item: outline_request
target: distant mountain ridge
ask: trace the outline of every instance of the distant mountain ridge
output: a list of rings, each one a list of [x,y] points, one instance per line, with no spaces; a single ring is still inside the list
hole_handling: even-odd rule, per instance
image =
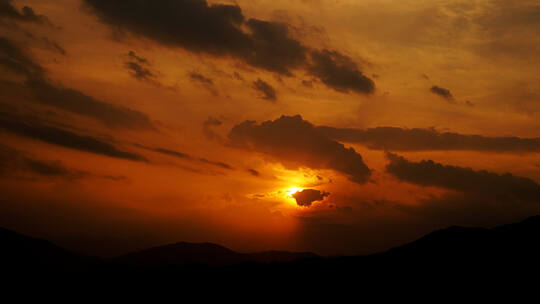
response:
[[[8,266],[12,267],[29,268],[53,266],[60,268],[70,268],[79,264],[86,258],[58,246],[48,241],[22,235],[4,228],[0,228],[0,242],[2,246],[0,250],[0,265]]]
[[[260,263],[283,262],[289,262],[301,259],[320,257],[314,253],[302,252],[269,251],[256,253],[238,253],[220,245],[209,243],[193,243],[181,242],[179,243],[156,247],[124,255],[113,259],[116,263],[132,265],[177,265],[200,264],[214,266],[221,266],[245,263]]]
[[[341,270],[348,271],[354,268],[365,271],[404,266],[431,268],[446,265],[448,269],[456,265],[483,265],[487,267],[504,264],[513,265],[519,263],[526,266],[540,264],[540,216],[534,216],[517,223],[500,226],[492,229],[482,228],[468,228],[455,226],[435,231],[413,242],[374,255],[326,258],[307,252],[270,251],[255,253],[238,253],[220,245],[209,243],[191,243],[183,242],[156,247],[130,253],[111,259],[88,258],[71,252],[44,240],[28,237],[6,229],[0,229],[0,269],[24,269],[38,271],[45,269],[76,271],[100,270],[105,272],[111,269],[123,271],[127,268],[131,271],[140,267],[196,267],[200,266],[217,267],[225,266],[229,269],[258,269],[271,265],[285,271],[313,271],[317,270],[329,272]]]
[[[540,254],[540,216],[532,216],[520,222],[499,226],[492,229],[474,227],[470,228],[455,226],[435,231],[413,242],[391,249],[384,254],[395,257],[408,257],[415,256],[415,258],[433,258],[443,256],[451,256],[454,258],[483,258],[511,256],[518,254],[523,257],[533,255]]]

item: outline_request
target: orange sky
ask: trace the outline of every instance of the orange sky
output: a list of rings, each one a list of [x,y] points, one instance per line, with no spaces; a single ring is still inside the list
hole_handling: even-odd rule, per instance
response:
[[[95,255],[114,255],[136,249],[177,241],[216,242],[242,252],[273,249],[312,251],[325,255],[371,253],[404,243],[435,229],[451,225],[495,225],[540,213],[540,60],[540,4],[536,1],[484,0],[399,1],[395,0],[248,0],[229,1],[173,0],[128,2],[108,0],[1,0],[0,11],[0,226],[49,239],[68,248]],[[316,190],[305,205],[290,195],[301,189]]]

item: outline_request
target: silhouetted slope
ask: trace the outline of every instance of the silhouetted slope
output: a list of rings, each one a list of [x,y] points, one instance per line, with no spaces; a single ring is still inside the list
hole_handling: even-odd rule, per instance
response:
[[[518,255],[520,259],[524,259],[533,258],[537,261],[540,255],[540,216],[534,216],[536,217],[531,217],[519,223],[504,225],[493,229],[499,234],[505,245],[507,255],[511,254]]]
[[[533,237],[533,238],[538,237],[537,234],[540,230],[540,216],[536,216],[530,217],[520,222],[504,225],[494,228],[495,231],[505,234],[512,234],[516,236],[519,235],[526,238]]]
[[[194,264],[223,265],[241,262],[241,256],[237,253],[219,245],[208,243],[190,243],[183,242],[175,244],[167,245],[148,249],[137,252],[127,254],[114,259],[113,261],[121,264],[144,265],[171,265]]]
[[[518,223],[501,226],[491,229],[479,228],[451,227],[433,232],[415,241],[374,256],[385,261],[400,263],[410,262],[419,265],[445,265],[450,267],[468,265],[476,267],[510,267],[520,264],[537,264],[540,253],[540,216],[535,216]]]
[[[246,255],[249,260],[255,262],[261,263],[282,262],[288,262],[306,259],[310,259],[321,258],[321,257],[313,253],[307,252],[296,252],[274,251],[267,251],[263,252],[248,254]]]
[[[198,264],[216,266],[232,265],[236,264],[254,262],[264,263],[273,262],[288,262],[304,258],[313,258],[318,256],[312,253],[297,253],[274,251],[247,254],[235,252],[222,246],[210,243],[190,243],[183,242],[175,244],[167,245],[148,249],[128,254],[111,260],[117,263],[131,265],[144,265],[148,266],[169,265],[183,265]]]
[[[48,241],[22,235],[6,229],[0,228],[0,242],[2,245],[0,252],[0,262],[4,268],[19,269],[34,269],[44,267],[48,267],[60,269],[68,269],[83,262],[84,258],[74,253],[68,251]]]
[[[540,216],[529,218],[521,222],[491,229],[479,228],[452,227],[433,232],[413,242],[389,250],[385,252],[368,256],[356,256],[333,258],[316,258],[316,254],[273,251],[254,253],[238,253],[219,245],[208,243],[180,243],[152,248],[132,253],[111,260],[88,259],[65,250],[47,241],[28,237],[0,228],[0,242],[2,246],[0,253],[0,268],[25,269],[44,274],[43,270],[60,270],[78,273],[86,277],[107,278],[117,280],[145,277],[193,281],[196,277],[202,282],[213,275],[220,274],[216,277],[226,280],[235,276],[254,279],[271,278],[287,279],[293,282],[315,279],[319,277],[332,278],[347,277],[343,274],[355,275],[358,280],[368,281],[374,279],[385,280],[392,278],[409,279],[422,272],[424,278],[475,273],[479,277],[491,277],[500,273],[526,269],[530,271],[540,265]],[[45,273],[63,273],[57,271]]]
[[[413,242],[391,249],[385,253],[387,256],[408,258],[412,257],[423,258],[432,258],[438,256],[451,256],[455,258],[462,257],[470,257],[484,251],[491,250],[499,237],[494,230],[479,228],[467,228],[455,226],[448,228],[433,232]]]

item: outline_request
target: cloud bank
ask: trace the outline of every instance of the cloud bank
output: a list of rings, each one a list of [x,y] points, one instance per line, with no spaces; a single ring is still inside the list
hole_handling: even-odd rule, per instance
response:
[[[349,176],[350,180],[357,183],[365,183],[369,179],[371,172],[364,162],[361,155],[352,148],[347,148],[342,144],[327,137],[310,123],[302,119],[300,115],[294,116],[283,116],[273,121],[268,121],[258,124],[254,121],[246,121],[233,127],[229,134],[229,141],[232,146],[255,151],[268,155],[283,163],[308,167],[315,169],[331,169]]]
[[[468,150],[502,152],[540,152],[540,138],[498,137],[489,137],[478,135],[469,135],[447,132],[439,132],[433,129],[423,129],[419,128],[407,129],[395,127],[381,127],[365,129],[337,128],[322,126],[316,128],[329,137],[342,142],[359,143],[365,145],[370,149],[381,150],[411,151],[426,150]]]
[[[373,81],[362,73],[350,58],[334,50],[312,50],[290,35],[289,28],[286,24],[245,17],[240,7],[236,5],[218,4],[209,4],[204,0],[164,0],[158,1],[148,0],[130,1],[108,0],[83,0],[87,7],[104,23],[116,30],[152,40],[164,45],[183,48],[192,52],[216,56],[233,58],[249,65],[283,75],[292,76],[292,70],[303,68],[316,77],[320,78],[325,85],[341,92],[354,92],[364,94],[372,93],[375,87]]]
[[[485,196],[494,197],[508,201],[531,202],[537,203],[540,202],[540,185],[528,178],[515,176],[509,173],[500,175],[482,170],[478,171],[468,168],[440,164],[430,160],[424,160],[420,162],[411,162],[400,156],[391,153],[387,153],[387,157],[390,161],[386,168],[387,172],[391,174],[400,180],[423,186],[432,186],[445,188],[471,194],[480,194]]]

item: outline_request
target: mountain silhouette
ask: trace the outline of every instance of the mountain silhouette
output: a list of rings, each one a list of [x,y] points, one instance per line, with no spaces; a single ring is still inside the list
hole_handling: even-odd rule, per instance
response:
[[[318,256],[312,253],[299,253],[276,251],[271,251],[256,253],[238,253],[220,245],[209,243],[193,243],[181,242],[179,243],[156,247],[124,255],[112,260],[117,263],[132,265],[179,265],[198,264],[214,266],[235,265],[233,264],[249,263],[289,262],[301,259],[310,258],[317,258]]]
[[[32,270],[51,267],[68,270],[77,267],[83,263],[87,258],[64,249],[48,241],[22,235],[6,229],[0,228],[0,241],[2,245],[0,252],[0,262],[5,270],[6,268],[15,269],[32,269]]]
[[[481,260],[485,261],[515,257],[522,259],[540,254],[540,216],[534,216],[520,222],[496,227],[492,229],[480,228],[470,228],[455,226],[433,232],[415,241],[392,249],[380,255],[388,258],[411,259],[409,258],[429,260],[447,258],[453,261]]]
[[[89,278],[115,278],[119,280],[128,278],[149,277],[177,280],[181,278],[192,281],[198,278],[202,281],[220,276],[223,281],[238,276],[251,279],[272,278],[292,280],[293,284],[318,278],[344,278],[343,273],[354,274],[366,282],[391,278],[405,280],[421,274],[426,278],[452,275],[462,277],[462,273],[474,272],[484,276],[539,266],[540,246],[540,215],[519,222],[490,229],[484,228],[451,227],[432,232],[413,242],[393,248],[385,252],[364,256],[322,257],[312,253],[300,253],[276,251],[253,253],[239,253],[219,245],[208,243],[188,243],[184,242],[151,248],[109,259],[91,258],[76,254],[44,240],[29,237],[4,229],[0,229],[0,241],[2,245],[0,252],[0,269],[36,274],[44,273],[48,275],[69,272]]]

